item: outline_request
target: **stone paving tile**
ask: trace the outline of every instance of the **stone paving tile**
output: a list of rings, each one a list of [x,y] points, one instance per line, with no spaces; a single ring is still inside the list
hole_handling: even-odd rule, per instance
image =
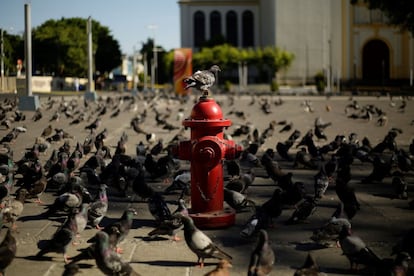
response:
[[[137,209],[138,214],[134,219],[133,228],[122,245],[124,252],[121,257],[129,261],[134,269],[143,275],[202,275],[215,267],[217,261],[208,259],[203,270],[195,266],[196,256],[187,247],[184,241],[172,242],[167,237],[149,241],[146,237],[153,225],[146,203],[137,198],[131,203],[132,197],[121,198],[111,189],[109,213],[103,223],[108,223],[119,218],[125,208],[131,206]],[[407,109],[405,114],[393,112],[387,100],[367,97],[358,99],[363,103],[376,103],[389,111],[391,124],[386,128],[375,127],[374,123],[352,122],[343,115],[344,107],[349,99],[341,97],[328,99],[320,97],[310,98],[316,112],[305,114],[300,105],[304,97],[284,97],[285,104],[277,107],[272,115],[267,118],[263,117],[258,106],[249,106],[250,97],[236,98],[238,108],[243,109],[254,124],[262,129],[267,126],[269,119],[281,120],[286,119],[294,121],[296,127],[304,132],[311,127],[316,116],[321,115],[327,121],[333,121],[333,127],[326,130],[330,138],[339,132],[346,134],[352,131],[369,135],[374,143],[379,142],[391,126],[404,127],[404,132],[397,140],[406,147],[414,134],[409,124],[414,116],[414,109]],[[360,179],[370,171],[369,165],[356,162],[353,167],[353,183],[359,191],[357,195],[362,205],[361,212],[353,219],[353,228],[380,257],[389,257],[390,248],[404,230],[414,226],[414,216],[412,211],[406,209],[407,200],[391,199],[382,195],[391,193],[390,179],[386,179],[380,184],[359,184]],[[286,209],[276,221],[274,228],[268,230],[277,258],[272,275],[292,275],[294,270],[303,263],[308,252],[313,252],[322,270],[329,275],[351,275],[347,269],[349,265],[338,247],[318,248],[309,238],[312,231],[327,220],[336,206],[337,198],[334,190],[330,187],[317,210],[307,223],[287,226],[284,222],[294,209]],[[18,222],[18,232],[14,234],[18,242],[17,256],[11,265],[6,269],[7,275],[42,275],[53,276],[62,274],[64,262],[61,254],[50,253],[45,260],[35,260],[31,257],[38,253],[37,242],[52,236],[61,221],[39,220],[38,215],[44,211],[45,207],[29,201],[25,205],[24,213]],[[234,257],[231,275],[245,275],[251,252],[255,245],[255,240],[242,240],[239,233],[250,213],[237,214],[235,226],[224,229],[205,230],[210,237]],[[106,127],[111,130],[108,138],[105,142],[113,147],[124,130],[129,136],[127,150],[128,154],[135,154],[135,146],[145,136],[134,134],[128,123],[137,112],[122,112],[119,118],[113,120],[106,114],[102,128]],[[27,147],[33,144],[35,138],[47,124],[52,111],[48,111],[40,122],[23,122],[29,129],[28,133],[22,133],[13,146],[15,153],[15,159],[19,160]],[[249,187],[248,196],[259,204],[265,201],[271,194],[275,187],[262,171],[258,170],[258,175],[253,186]],[[317,172],[301,169],[293,169],[289,163],[279,160],[283,169],[294,172],[294,180],[304,181],[309,192],[313,191],[312,176]],[[84,130],[84,124],[70,126],[69,119],[63,119],[53,124],[57,127],[63,127],[75,136],[71,141],[72,145],[77,141],[82,141],[88,132]],[[94,235],[96,229],[88,229],[81,233],[79,246],[69,246],[68,252],[71,257],[77,253],[77,249],[87,247],[86,240]],[[94,260],[81,262],[82,275],[103,275],[95,266]],[[149,121],[146,125],[148,131],[155,131],[159,136],[169,140],[175,133],[157,129],[154,121]],[[155,106],[165,112],[167,106],[173,110],[180,106],[176,101],[158,99]],[[273,147],[277,141],[283,141],[290,134],[278,133],[261,148]],[[221,102],[224,116],[232,109],[223,96],[217,96],[217,101]],[[50,191],[41,195],[44,202],[51,203],[55,197]],[[414,194],[413,179],[411,173],[407,179],[409,186],[409,195]],[[242,121],[235,117],[231,117],[234,125],[225,131],[230,133]],[[158,190],[164,189],[166,184],[161,182],[153,182],[153,187]],[[184,106],[186,114],[190,114],[192,103],[190,102]],[[120,94],[103,94],[104,97],[116,97]],[[331,112],[326,112],[325,107],[328,103],[331,107]],[[177,195],[171,195],[166,198],[174,201]],[[144,108],[144,102],[138,102],[139,108]],[[42,158],[49,158],[50,150]],[[5,134],[7,130],[0,130],[0,135]],[[31,118],[31,113],[27,111],[27,118]],[[181,121],[174,121],[175,125],[180,125]],[[363,271],[358,274],[371,275]],[[42,103],[48,99],[42,96]],[[61,144],[57,143],[51,147],[57,147]],[[3,238],[5,229],[0,232]],[[183,161],[184,165],[188,166],[188,162]],[[189,129],[185,135],[189,137]],[[183,238],[183,233],[178,234]]]

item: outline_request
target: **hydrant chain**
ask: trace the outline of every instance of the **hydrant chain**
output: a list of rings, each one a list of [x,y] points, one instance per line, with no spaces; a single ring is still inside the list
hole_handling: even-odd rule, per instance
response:
[[[219,185],[219,181],[217,179],[216,183],[216,187],[215,185],[214,189],[212,193],[212,197],[210,198],[207,197],[203,191],[200,185],[199,186],[199,182],[197,182],[197,189],[199,190],[201,198],[206,202],[210,201],[210,200],[214,199],[215,194],[216,195]]]

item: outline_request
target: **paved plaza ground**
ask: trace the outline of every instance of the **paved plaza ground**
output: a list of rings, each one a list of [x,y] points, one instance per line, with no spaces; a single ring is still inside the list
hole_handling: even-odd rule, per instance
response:
[[[295,129],[300,130],[303,135],[314,126],[315,119],[319,117],[333,124],[325,130],[328,140],[315,140],[319,147],[331,141],[339,134],[347,136],[354,131],[361,141],[366,136],[374,146],[380,142],[393,126],[403,131],[395,138],[399,147],[407,150],[414,137],[414,104],[409,98],[405,100],[406,106],[402,109],[403,99],[397,98],[367,96],[363,97],[336,96],[328,97],[303,95],[299,96],[242,96],[212,95],[220,105],[225,118],[232,119],[232,125],[223,131],[230,135],[239,125],[248,124],[263,131],[271,121],[292,123],[292,131],[279,132],[282,126],[277,125],[274,134],[258,149],[261,154],[268,148],[275,149],[276,142],[284,142]],[[102,224],[108,224],[118,219],[127,207],[134,207],[138,213],[133,220],[133,228],[122,245],[123,251],[122,258],[130,262],[133,268],[142,275],[203,275],[215,267],[218,260],[208,259],[204,268],[195,266],[198,257],[188,249],[184,240],[176,242],[164,236],[150,241],[146,235],[155,227],[146,202],[131,194],[123,198],[115,188],[109,187],[109,211]],[[372,164],[355,160],[352,166],[352,184],[357,192],[357,197],[361,204],[361,209],[352,221],[353,233],[361,237],[376,254],[383,258],[389,258],[392,247],[407,230],[414,227],[414,211],[408,209],[408,202],[414,199],[414,183],[413,170],[406,174],[409,199],[394,199],[390,176],[379,183],[362,184],[360,180],[371,172]],[[333,187],[329,187],[325,195],[320,201],[316,211],[306,222],[294,225],[284,225],[294,209],[286,208],[268,231],[277,259],[271,275],[292,275],[303,263],[309,251],[315,256],[321,271],[329,275],[372,275],[370,271],[362,270],[356,274],[350,272],[348,260],[341,253],[341,249],[336,247],[322,247],[314,243],[310,238],[312,231],[325,223],[333,212],[339,200]],[[109,134],[105,142],[113,151],[123,131],[128,135],[127,154],[136,156],[136,145],[141,141],[146,142],[145,134],[137,134],[130,126],[131,119],[147,109],[147,118],[142,128],[168,143],[181,129],[183,119],[189,117],[198,96],[190,96],[186,102],[160,95],[144,97],[123,93],[109,93],[99,92],[97,96],[103,99],[92,103],[83,112],[91,112],[100,103],[105,103],[107,98],[120,99],[115,106],[120,108],[120,114],[112,117],[115,107],[102,116],[102,124],[97,131],[108,128]],[[64,263],[62,254],[49,253],[44,260],[36,260],[32,257],[38,252],[37,244],[39,240],[50,239],[62,220],[39,219],[38,215],[44,211],[45,207],[29,200],[25,204],[23,213],[17,222],[18,230],[14,234],[17,240],[17,256],[6,271],[8,275],[42,275],[47,276],[62,275]],[[92,121],[70,124],[73,119],[61,114],[59,121],[50,121],[60,103],[74,101],[83,104],[83,94],[76,95],[52,96],[41,94],[40,99],[43,116],[39,121],[32,121],[34,111],[23,111],[26,116],[24,121],[14,122],[12,126],[24,126],[28,132],[21,133],[11,145],[14,161],[19,161],[49,123],[55,128],[63,128],[74,137],[68,140],[73,147],[90,133],[84,127]],[[205,231],[216,243],[233,257],[233,266],[230,270],[230,275],[246,275],[251,252],[256,244],[256,239],[247,240],[240,237],[240,232],[251,213],[237,213],[235,225],[224,229],[210,229]],[[267,177],[263,169],[258,168],[256,178],[246,195],[259,205],[268,199],[275,189],[273,181]],[[378,126],[376,116],[370,120],[347,118],[353,111],[345,112],[346,106],[356,100],[360,106],[373,105],[385,111],[388,121],[384,126]],[[313,193],[313,177],[318,171],[294,167],[292,162],[284,161],[276,154],[276,159],[284,171],[293,173],[293,180],[304,182],[309,193]],[[68,251],[69,256],[77,255],[77,249],[88,247],[86,241],[96,233],[97,229],[86,229],[79,238],[80,245],[70,245]],[[166,116],[168,122],[180,128],[172,131],[159,128],[154,118],[154,109]],[[81,275],[102,275],[95,265],[94,260],[80,262]],[[155,189],[162,192],[169,184],[162,181],[148,182]],[[40,198],[47,204],[51,204],[56,196],[51,192],[46,192]],[[63,141],[53,143],[41,159],[46,160],[54,148],[61,147]],[[265,100],[269,101],[271,108],[269,114],[263,113],[260,103]],[[241,145],[246,136],[232,138]],[[174,194],[165,197],[173,203],[178,196]],[[1,128],[0,136],[6,135],[11,129]],[[49,109],[45,108],[52,99],[57,103]],[[189,168],[189,161],[181,161],[183,168]],[[238,110],[244,112],[245,119],[236,115]],[[295,144],[291,150],[292,157],[297,150]],[[128,106],[133,97],[136,101],[134,106]],[[190,129],[183,133],[189,139]],[[414,269],[411,264],[410,275],[414,275]],[[1,234],[1,239],[7,229],[3,228]],[[81,160],[87,160],[93,152]],[[178,234],[183,239],[183,231]],[[171,203],[171,210],[176,207]]]

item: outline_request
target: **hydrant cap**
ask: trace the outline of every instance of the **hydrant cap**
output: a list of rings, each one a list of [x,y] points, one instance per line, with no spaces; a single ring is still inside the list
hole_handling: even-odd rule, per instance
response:
[[[213,100],[215,99],[207,98],[206,99],[202,99],[196,104],[194,106],[191,113],[191,119],[194,120],[221,120],[223,119],[223,115],[221,107]]]

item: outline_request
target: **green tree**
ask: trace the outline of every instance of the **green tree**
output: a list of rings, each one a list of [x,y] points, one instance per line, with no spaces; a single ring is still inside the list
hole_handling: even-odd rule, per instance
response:
[[[155,45],[155,48],[157,52],[157,62],[156,79],[156,83],[161,84],[170,81],[171,78],[169,72],[171,64],[166,65],[166,61],[165,55],[168,59],[168,54],[161,46]],[[147,65],[147,71],[152,79],[151,72],[151,65],[154,58],[154,40],[150,38],[146,41],[148,42],[143,43],[140,52]]]
[[[9,34],[5,29],[3,35],[4,45],[4,65],[5,75],[11,75],[16,74],[17,70],[16,66],[17,64],[17,59],[24,60],[24,41],[22,37],[18,35]]]
[[[393,0],[364,0],[368,5],[370,9],[379,9],[384,12],[384,13],[389,19],[391,24],[398,26],[409,31],[414,35],[414,1],[410,0],[401,0],[397,1]],[[351,4],[356,4],[359,0],[351,0]]]
[[[293,61],[294,57],[292,53],[280,49],[276,47],[270,47],[253,49],[253,48],[240,49],[228,44],[224,44],[211,47],[204,47],[199,51],[194,53],[192,58],[193,62],[193,67],[195,70],[207,68],[214,64],[218,64],[223,71],[229,71],[238,67],[240,62],[246,63],[249,65],[256,65],[261,70],[266,72],[267,76],[266,80],[272,80],[273,76],[278,72],[289,67]],[[173,50],[167,54],[164,62],[169,63],[166,68],[168,68],[168,72],[172,73],[173,63]],[[224,72],[220,74],[226,79],[230,76],[226,76]]]
[[[86,77],[88,68],[87,55],[87,19],[79,18],[62,19],[58,20],[49,20],[33,30],[33,66],[36,73],[63,76],[81,76]],[[118,42],[111,36],[108,28],[102,26],[97,22],[92,19],[93,49],[95,65],[95,70],[101,73],[108,72],[120,65],[121,61],[121,54]]]

